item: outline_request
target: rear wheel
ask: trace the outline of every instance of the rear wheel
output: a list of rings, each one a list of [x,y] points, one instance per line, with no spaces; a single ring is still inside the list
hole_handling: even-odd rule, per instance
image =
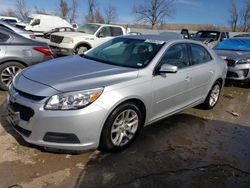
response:
[[[104,126],[101,136],[100,142],[99,149],[104,151],[111,152],[109,151],[121,150],[125,148],[133,142],[139,130],[142,125],[142,116],[141,112],[139,108],[136,104],[132,103],[128,102],[130,103],[125,103],[116,108],[111,114],[107,120]]]
[[[202,105],[205,109],[212,109],[217,103],[220,95],[221,89],[221,83],[218,81],[216,81],[212,87],[205,101]]]
[[[0,88],[4,90],[8,90],[9,85],[12,83],[12,80],[16,74],[20,71],[25,68],[25,66],[17,62],[6,62],[0,66]]]

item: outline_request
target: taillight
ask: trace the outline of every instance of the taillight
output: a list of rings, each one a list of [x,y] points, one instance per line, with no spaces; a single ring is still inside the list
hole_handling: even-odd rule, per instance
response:
[[[34,35],[29,35],[30,38],[34,40],[35,38],[36,40],[36,36]]]
[[[44,54],[46,56],[52,56],[52,54],[51,50],[47,47],[34,47],[33,49]]]

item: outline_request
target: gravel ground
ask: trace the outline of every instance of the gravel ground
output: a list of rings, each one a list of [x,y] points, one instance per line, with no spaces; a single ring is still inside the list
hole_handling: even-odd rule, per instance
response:
[[[110,154],[97,151],[90,151],[79,154],[68,154],[49,152],[37,147],[25,143],[21,137],[15,133],[11,126],[6,122],[5,117],[3,104],[6,97],[6,92],[0,92],[1,115],[0,138],[0,187],[37,187],[129,187],[200,187],[214,187],[218,188],[223,187],[250,187],[250,149],[249,145],[250,141],[250,86],[235,85],[225,87],[218,104],[213,110],[207,111],[196,108],[189,109],[145,128],[133,144],[123,152]]]

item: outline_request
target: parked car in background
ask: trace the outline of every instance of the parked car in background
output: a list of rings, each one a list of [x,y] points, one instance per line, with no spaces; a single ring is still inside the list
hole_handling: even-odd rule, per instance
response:
[[[44,38],[50,39],[51,34],[59,32],[73,32],[76,30],[74,28],[68,27],[58,27],[60,28],[56,28],[44,33]]]
[[[200,42],[189,40],[179,40],[167,39],[160,35],[129,35],[114,38],[99,46],[88,51],[83,55],[70,56],[57,59],[27,68],[16,76],[10,88],[7,104],[8,108],[8,120],[19,134],[29,143],[54,148],[73,150],[81,150],[97,148],[106,151],[120,150],[132,143],[140,129],[145,126],[190,107],[202,104],[205,109],[210,109],[215,106],[219,98],[226,74],[227,68],[226,63],[211,50]]]
[[[236,37],[250,37],[250,33],[246,33],[244,34],[240,34],[233,36]]]
[[[35,41],[28,39],[9,30],[8,29],[0,28],[0,88],[6,90],[7,90],[12,81],[13,77],[20,71],[26,67],[35,64],[39,63],[52,58],[52,53],[49,48],[47,44]]]
[[[250,81],[250,38],[241,38],[235,37],[237,38],[231,38],[223,41],[214,47],[214,51],[215,50],[217,54],[227,61],[228,67],[227,79],[238,81]]]
[[[214,30],[202,30],[198,31],[195,35],[195,36],[192,37],[193,40],[201,41],[202,42],[208,46],[212,48],[214,46],[218,43],[224,40],[225,39],[229,38],[229,33],[227,32],[218,31]]]
[[[20,22],[22,21],[15,17],[4,16],[0,16],[0,21],[3,21],[9,24],[14,25],[18,23],[19,22]]]
[[[125,28],[121,26],[104,24],[86,24],[82,26],[80,26],[77,30],[77,32],[61,32],[52,34],[50,38],[50,46],[54,53],[59,56],[63,55],[82,54],[86,51],[103,43],[113,38],[114,37],[127,34]]]
[[[51,15],[38,14],[35,14],[31,15],[29,24],[25,27],[25,30],[31,31],[35,33],[37,35],[43,35],[44,32],[47,32],[53,29],[60,27],[68,27],[73,28],[72,25],[65,20],[57,16]]]
[[[186,39],[190,39],[190,35],[188,29],[182,29],[180,33],[182,36],[183,34],[183,38]]]
[[[14,32],[24,37],[31,39],[34,39],[32,40],[36,39],[36,37],[32,32],[23,30],[16,27],[5,22],[1,21],[0,22],[0,28],[4,28]]]

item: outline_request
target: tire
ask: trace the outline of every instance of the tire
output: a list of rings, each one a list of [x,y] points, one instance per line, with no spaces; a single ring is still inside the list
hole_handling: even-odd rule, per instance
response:
[[[85,46],[78,46],[75,50],[75,54],[80,55],[85,54],[83,53],[89,49]]]
[[[124,149],[130,145],[133,142],[142,126],[142,114],[139,108],[135,103],[129,102],[128,103],[124,103],[117,107],[110,115],[106,121],[106,122],[103,128],[100,140],[99,149],[102,151],[109,152],[116,151],[120,151]],[[129,123],[131,124],[129,127]],[[127,120],[132,119],[129,121]]]
[[[0,66],[0,88],[4,90],[8,90],[9,85],[12,83],[12,80],[16,74],[20,71],[26,67],[20,63],[16,62],[6,62]]]
[[[202,105],[203,108],[208,110],[214,108],[216,105],[219,99],[221,91],[221,83],[218,81],[216,81],[209,92],[209,93],[206,98],[206,99]]]

